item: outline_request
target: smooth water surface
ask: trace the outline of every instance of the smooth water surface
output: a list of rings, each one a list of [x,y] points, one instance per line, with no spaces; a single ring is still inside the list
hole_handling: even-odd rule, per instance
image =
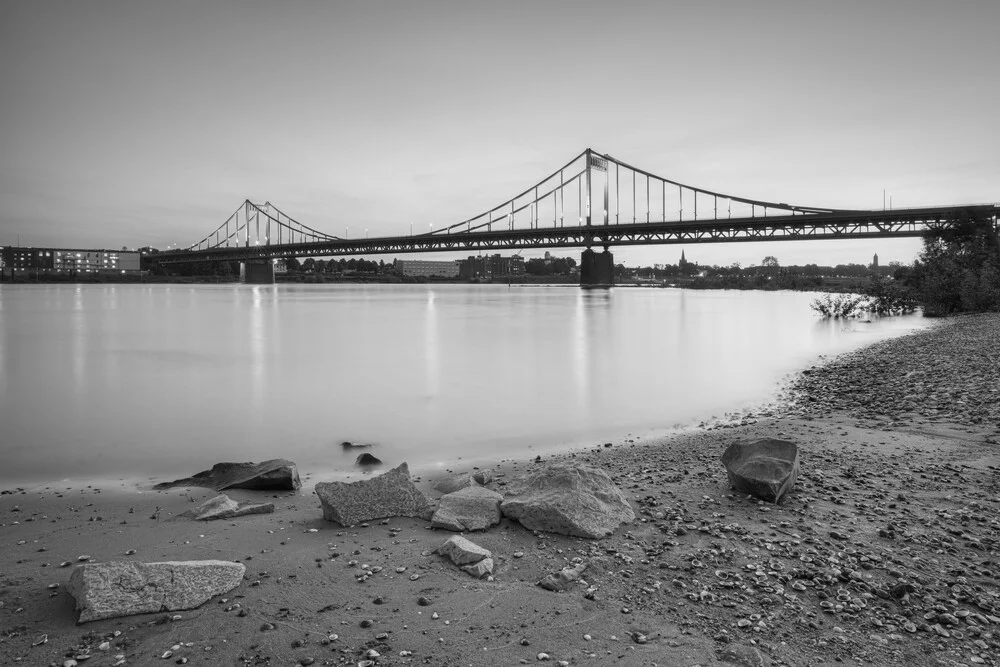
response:
[[[218,462],[290,458],[317,480],[351,469],[356,452],[342,451],[341,440],[375,442],[373,453],[390,465],[406,459],[414,469],[456,461],[521,457],[566,444],[592,444],[691,424],[767,401],[784,377],[827,356],[927,325],[920,317],[888,318],[871,323],[819,320],[808,307],[811,294],[626,288],[603,291],[566,287],[331,285],[0,285],[0,480],[22,483],[66,478],[169,477],[191,474]]]

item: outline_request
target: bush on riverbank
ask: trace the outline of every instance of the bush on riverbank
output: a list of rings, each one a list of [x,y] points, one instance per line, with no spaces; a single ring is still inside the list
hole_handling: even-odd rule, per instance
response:
[[[837,295],[835,299],[831,294],[827,293],[824,297],[820,297],[813,300],[810,305],[812,309],[825,318],[831,317],[836,318],[844,318],[858,315],[864,310],[865,298],[855,294],[843,294]]]
[[[893,315],[913,312],[918,307],[911,288],[900,284],[887,277],[873,276],[862,290],[862,294],[841,294],[834,297],[829,293],[812,301],[811,308],[825,318],[831,317],[836,318],[856,317],[868,313],[883,315]]]

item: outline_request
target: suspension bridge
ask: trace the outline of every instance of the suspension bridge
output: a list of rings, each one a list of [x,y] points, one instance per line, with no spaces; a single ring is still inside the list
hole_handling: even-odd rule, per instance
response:
[[[997,229],[1000,204],[982,204],[882,210],[837,209],[758,200],[703,189],[665,178],[588,148],[545,178],[515,196],[474,217],[423,233],[369,238],[343,238],[326,233],[297,221],[269,202],[259,204],[246,200],[210,234],[187,248],[157,255],[155,260],[163,264],[203,261],[241,261],[247,282],[273,282],[273,259],[310,256],[353,256],[429,252],[582,247],[581,285],[601,286],[613,283],[612,246],[887,237],[916,237],[972,217],[988,220]]]

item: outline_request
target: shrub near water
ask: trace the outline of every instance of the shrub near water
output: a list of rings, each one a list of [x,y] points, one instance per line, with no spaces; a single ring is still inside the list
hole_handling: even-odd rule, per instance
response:
[[[844,318],[858,315],[866,309],[864,297],[854,294],[840,294],[835,297],[828,293],[822,297],[815,298],[811,304],[811,308],[825,318],[831,317],[836,318]]]

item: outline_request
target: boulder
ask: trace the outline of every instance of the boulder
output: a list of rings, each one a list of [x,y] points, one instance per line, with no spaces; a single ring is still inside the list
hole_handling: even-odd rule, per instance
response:
[[[246,502],[240,503],[231,499],[227,495],[223,494],[206,501],[193,511],[187,512],[179,516],[203,521],[233,518],[246,515],[255,514],[272,513],[274,509],[274,503],[258,503]]]
[[[152,488],[159,490],[188,486],[206,487],[218,491],[229,489],[276,490],[294,490],[302,487],[296,465],[290,461],[282,459],[273,459],[259,463],[248,462],[238,463],[230,462],[216,463],[211,470],[200,472],[191,477],[158,484]]]
[[[200,561],[177,561],[150,563],[120,561],[101,563],[88,563],[77,567],[71,575],[68,589],[76,602],[76,610],[80,611],[79,623],[137,614],[191,609],[199,606],[213,597],[231,590],[241,583],[246,568],[243,564],[216,560]]]
[[[736,489],[776,503],[793,487],[799,473],[799,456],[797,444],[791,442],[768,438],[758,440],[735,442],[726,449],[722,456],[722,462],[727,471],[730,483]]]
[[[483,487],[468,487],[441,497],[439,506],[431,518],[431,526],[456,531],[466,531],[483,530],[499,523],[501,518],[500,505],[504,496]]]
[[[528,529],[589,538],[600,538],[611,534],[620,524],[634,521],[635,514],[622,493],[604,471],[588,465],[576,463],[552,463],[514,482],[512,491],[502,500],[501,511],[505,517],[517,520]]]
[[[433,507],[430,502],[411,481],[407,465],[405,462],[395,468],[373,478],[351,482],[322,482],[316,484],[315,491],[321,502],[324,519],[348,526],[375,519],[400,516],[430,519],[433,513]]]
[[[539,581],[537,585],[548,590],[558,592],[565,590],[569,584],[578,580],[586,568],[586,564],[581,562],[574,566],[564,568],[558,573],[548,575]]]
[[[369,465],[377,465],[382,463],[382,461],[376,457],[369,453],[366,452],[359,455],[356,460],[356,465],[368,466]]]

